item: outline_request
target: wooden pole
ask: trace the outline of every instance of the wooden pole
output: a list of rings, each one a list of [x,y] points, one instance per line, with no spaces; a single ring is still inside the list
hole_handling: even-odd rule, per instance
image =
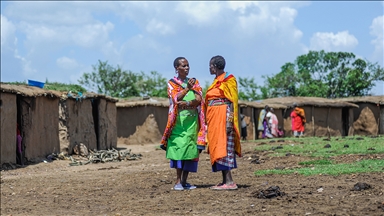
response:
[[[314,106],[312,106],[312,122],[313,136],[315,136],[315,129],[314,114]]]

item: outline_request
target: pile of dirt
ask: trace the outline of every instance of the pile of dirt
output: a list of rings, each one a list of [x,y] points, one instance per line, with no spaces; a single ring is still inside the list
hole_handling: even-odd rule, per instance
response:
[[[353,127],[354,131],[355,134],[366,135],[377,135],[378,131],[378,125],[374,116],[374,113],[367,107],[365,107],[361,112],[358,119],[353,123]]]
[[[119,137],[118,139],[118,143],[120,144],[124,144],[128,145],[133,144],[143,144],[160,143],[162,136],[160,133],[158,125],[153,114],[150,114],[146,119],[142,126],[137,126],[136,129],[135,133],[127,138]]]

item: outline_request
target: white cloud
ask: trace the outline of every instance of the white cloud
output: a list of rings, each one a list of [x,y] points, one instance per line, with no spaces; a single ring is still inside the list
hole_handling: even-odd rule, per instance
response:
[[[221,12],[222,8],[221,3],[219,2],[189,2],[185,1],[187,2],[181,2],[176,5],[175,10],[177,13],[178,17],[186,18],[188,20],[188,24],[193,25],[201,26],[202,25],[208,25],[212,23],[215,19],[214,18]]]
[[[114,25],[112,23],[108,22],[104,24],[99,22],[89,24],[81,26],[54,26],[44,25],[32,23],[22,22],[21,25],[22,30],[25,34],[27,39],[26,43],[33,47],[34,46],[44,44],[51,47],[53,43],[55,47],[56,46],[63,46],[74,43],[82,47],[90,48],[97,47],[101,44],[108,40],[110,32],[114,29]]]
[[[349,31],[343,31],[335,34],[331,32],[318,32],[314,34],[310,40],[310,49],[313,50],[337,51],[350,51],[358,45],[358,41],[356,37],[348,32]]]
[[[383,31],[384,31],[383,27],[384,23],[384,16],[381,16],[374,18],[370,27],[370,34],[374,37],[376,38],[371,41],[375,48],[373,55],[374,62],[375,61],[379,61],[383,66],[383,60],[384,56],[383,51],[384,53],[384,48],[383,44],[384,42]]]
[[[4,13],[9,17],[15,20],[20,21],[24,20],[31,23],[40,24],[44,23],[46,25],[83,25],[92,21],[93,19],[91,11],[94,11],[95,6],[100,5],[90,2],[85,4],[81,2],[68,2],[30,1],[26,1],[22,2],[13,2],[4,9]]]
[[[11,41],[12,42],[15,36],[14,35],[16,28],[14,24],[10,21],[5,16],[1,15],[1,47],[3,47],[6,43]]]
[[[174,31],[172,27],[171,26],[164,23],[155,19],[151,19],[149,23],[147,24],[146,29],[149,33],[158,33],[162,35],[165,35],[174,33]]]
[[[17,49],[15,49],[14,54],[14,56],[15,58],[20,60],[22,65],[23,75],[27,77],[37,73],[37,70],[32,67],[32,61],[20,55],[19,54]],[[16,42],[17,44],[17,39]]]
[[[228,7],[232,10],[237,11],[241,14],[245,14],[248,8],[254,5],[258,5],[258,2],[248,1],[229,1],[228,3]]]
[[[80,28],[73,29],[67,32],[69,37],[69,35],[73,30],[72,39],[80,46],[89,47],[93,47],[98,46],[109,39],[109,32],[110,32],[114,29],[114,25],[112,23],[108,22],[106,24],[98,23],[85,25]]]
[[[61,57],[56,60],[56,63],[60,68],[69,70],[70,69],[74,69],[78,67],[78,64],[76,60],[74,59],[69,58],[65,56]]]

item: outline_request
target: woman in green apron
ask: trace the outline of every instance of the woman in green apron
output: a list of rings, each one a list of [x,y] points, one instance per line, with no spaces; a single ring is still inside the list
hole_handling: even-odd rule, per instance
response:
[[[195,189],[196,186],[189,184],[187,180],[189,172],[197,172],[199,152],[205,149],[205,138],[206,130],[204,112],[204,106],[202,98],[202,89],[195,78],[188,78],[189,70],[189,62],[183,57],[177,57],[174,62],[174,66],[177,76],[168,81],[168,93],[170,104],[167,125],[162,139],[162,143],[161,147],[166,150],[166,158],[170,160],[170,167],[176,169],[177,178],[173,190],[186,190]]]

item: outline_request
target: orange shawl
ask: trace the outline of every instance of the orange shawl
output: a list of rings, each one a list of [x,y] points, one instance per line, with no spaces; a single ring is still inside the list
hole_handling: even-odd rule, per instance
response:
[[[167,125],[166,126],[161,142],[166,147],[168,139],[172,132],[172,130],[176,122],[178,111],[177,100],[177,96],[183,89],[181,86],[181,82],[176,76],[172,79],[177,82],[175,83],[169,79],[168,84],[168,95],[170,102]],[[199,115],[198,122],[199,120],[199,128],[197,141],[197,145],[206,146],[205,138],[206,134],[205,113],[204,108],[205,108],[203,99],[200,104],[197,108]],[[202,98],[202,89],[197,79],[192,89],[193,93],[199,94]]]
[[[223,95],[226,98],[233,103],[234,121],[234,135],[235,151],[238,156],[241,157],[240,133],[239,126],[238,103],[238,95],[237,82],[235,77],[231,74],[226,73],[224,76],[220,76],[215,79],[212,84],[208,89],[206,95],[205,102],[205,106],[207,106],[209,100],[213,99],[217,99],[213,94],[211,90],[218,89]],[[210,141],[208,137],[208,150],[211,157],[211,162],[212,164],[219,159],[223,157],[227,154],[226,149],[219,146],[221,144],[219,140],[211,140]],[[207,121],[216,118],[210,113],[206,114]],[[224,138],[226,141],[226,135],[220,138],[221,140]],[[210,134],[209,137],[213,137]],[[225,127],[222,129],[225,130]]]

